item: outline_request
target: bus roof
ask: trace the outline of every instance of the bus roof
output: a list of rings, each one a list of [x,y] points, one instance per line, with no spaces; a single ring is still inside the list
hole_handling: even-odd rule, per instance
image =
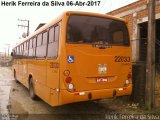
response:
[[[124,19],[113,16],[107,14],[103,14],[90,12],[74,11],[68,11],[64,13],[67,14],[67,13],[70,14],[77,14],[88,15],[92,16],[101,17],[108,18],[116,20],[122,21],[126,22],[125,21]]]

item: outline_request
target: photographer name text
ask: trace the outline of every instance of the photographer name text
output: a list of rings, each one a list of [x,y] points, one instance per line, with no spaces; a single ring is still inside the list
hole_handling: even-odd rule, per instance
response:
[[[23,1],[0,1],[0,5],[1,7],[14,6],[100,6],[101,2],[102,1],[90,0],[84,2],[82,1],[77,1],[73,0],[75,1],[64,1],[66,2],[62,1],[40,1],[42,2],[38,1],[40,2],[34,1],[29,2],[25,1],[27,2]]]

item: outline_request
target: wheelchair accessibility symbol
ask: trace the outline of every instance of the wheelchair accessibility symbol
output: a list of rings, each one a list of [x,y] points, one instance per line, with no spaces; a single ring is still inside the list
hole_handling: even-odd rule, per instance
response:
[[[68,56],[68,63],[74,63],[74,56]]]

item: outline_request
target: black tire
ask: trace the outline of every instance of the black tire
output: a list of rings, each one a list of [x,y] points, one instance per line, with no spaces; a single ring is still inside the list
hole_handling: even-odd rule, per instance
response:
[[[14,69],[14,78],[17,84],[18,83],[20,82],[18,81],[16,75],[16,71]]]
[[[29,94],[32,100],[37,100],[38,98],[35,93],[33,82],[32,76],[29,81]]]

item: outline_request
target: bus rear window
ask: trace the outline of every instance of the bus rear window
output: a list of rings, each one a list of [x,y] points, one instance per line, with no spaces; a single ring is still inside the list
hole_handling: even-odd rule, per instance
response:
[[[67,30],[67,43],[84,44],[104,43],[106,43],[112,45],[129,45],[129,40],[128,31],[125,22],[107,18],[98,17],[81,15],[71,15],[68,21]]]

